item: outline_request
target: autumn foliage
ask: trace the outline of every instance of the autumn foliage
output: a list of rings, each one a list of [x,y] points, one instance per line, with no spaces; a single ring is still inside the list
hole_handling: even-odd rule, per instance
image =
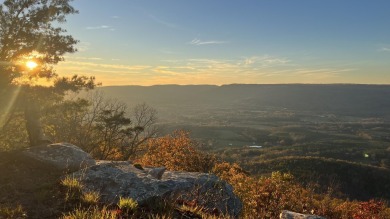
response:
[[[212,172],[233,186],[235,194],[240,197],[244,205],[242,216],[244,218],[278,218],[282,210],[288,210],[308,214],[315,214],[329,218],[352,219],[381,219],[390,218],[390,211],[385,202],[372,200],[366,202],[350,201],[334,198],[331,192],[324,194],[316,194],[313,187],[303,186],[295,179],[293,175],[287,173],[275,172],[270,176],[256,177],[250,176],[248,172],[235,163],[231,164],[226,162],[217,162],[214,156],[211,156],[198,150],[198,144],[189,137],[189,133],[184,131],[177,131],[172,134],[158,138],[152,139],[147,142],[147,151],[140,161],[143,165],[152,166],[165,166],[168,170],[189,171]]]
[[[180,171],[199,172],[209,172],[213,168],[215,161],[215,157],[211,155],[204,153],[197,149],[199,144],[193,140],[189,137],[189,133],[185,131],[176,131],[169,135],[162,137],[151,139],[146,144],[147,151],[139,162],[146,166],[163,166],[170,170]]]
[[[277,218],[283,209],[308,214],[314,214],[323,216],[327,218],[350,219],[383,219],[390,218],[390,210],[383,201],[379,201],[371,200],[367,202],[347,201],[331,197],[331,194],[316,194],[312,188],[303,186],[297,182],[291,174],[275,172],[270,176],[257,178],[251,177],[237,164],[230,164],[225,162],[216,164],[213,170],[214,173],[231,184],[234,188],[235,193],[240,197],[244,204],[244,209],[243,216],[246,218]]]

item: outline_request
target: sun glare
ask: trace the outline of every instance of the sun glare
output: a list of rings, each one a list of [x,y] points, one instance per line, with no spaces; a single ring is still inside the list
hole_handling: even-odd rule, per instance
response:
[[[27,61],[26,63],[26,67],[30,69],[31,70],[35,69],[38,65],[36,62],[32,61]]]

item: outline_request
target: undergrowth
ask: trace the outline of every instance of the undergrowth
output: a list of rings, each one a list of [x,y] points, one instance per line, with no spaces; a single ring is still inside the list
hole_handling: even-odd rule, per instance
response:
[[[66,177],[61,181],[61,185],[65,188],[64,197],[66,206],[65,208],[70,210],[62,214],[61,219],[101,219],[150,218],[154,219],[177,218],[204,218],[208,219],[227,218],[206,213],[200,206],[188,206],[175,204],[175,200],[157,199],[159,198],[148,200],[141,205],[134,199],[126,197],[120,197],[117,204],[113,205],[106,205],[99,203],[100,194],[94,191],[84,192],[82,191],[83,185],[78,179],[70,177]]]
[[[0,218],[27,218],[27,214],[26,213],[20,204],[15,207],[8,206],[4,205],[0,205]]]

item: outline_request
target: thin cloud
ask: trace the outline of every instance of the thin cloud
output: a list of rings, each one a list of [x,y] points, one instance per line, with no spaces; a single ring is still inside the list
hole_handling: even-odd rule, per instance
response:
[[[115,19],[119,19],[121,17],[117,16],[113,16],[110,18]]]
[[[92,30],[107,29],[111,29],[111,27],[106,25],[102,25],[100,26],[90,26],[85,28],[88,30]]]
[[[179,27],[177,25],[166,21],[156,17],[153,15],[149,14],[149,17],[154,21],[167,27],[171,28],[175,28]]]
[[[162,62],[174,63],[178,63],[182,62],[182,60],[170,59],[167,59],[163,60],[159,60]]]
[[[199,45],[204,45],[219,44],[226,44],[230,42],[226,41],[218,41],[214,40],[208,41],[203,41],[199,39],[196,38],[194,39],[190,42],[189,43],[189,44],[194,45],[201,46]]]
[[[67,56],[64,58],[72,60],[95,60],[93,61],[99,60],[103,60],[102,58],[96,57],[89,57],[73,56]]]
[[[154,67],[153,71],[159,73],[161,77],[162,75],[169,76],[178,76],[182,74],[180,73],[176,71],[175,71],[169,67],[165,66],[159,66],[155,68]]]
[[[132,71],[133,70],[144,70],[149,68],[152,66],[136,65],[123,65],[107,64],[103,64],[91,62],[72,61],[67,61],[69,62],[65,62],[68,64],[80,66],[96,67],[112,69],[128,70]]]
[[[264,55],[266,56],[254,56],[247,58],[243,61],[243,64],[247,66],[249,65],[253,65],[258,64],[265,67],[268,66],[283,65],[288,63],[292,61],[285,58],[271,57],[273,56]]]
[[[390,52],[390,47],[381,47],[383,48],[379,49],[379,51],[384,52]]]
[[[293,70],[293,71],[295,75],[308,76],[314,76],[319,75],[333,77],[338,75],[342,73],[349,72],[357,70],[358,69],[347,68],[349,69],[343,68],[345,69],[335,68],[321,68],[319,69],[297,69]]]
[[[281,80],[287,83],[294,83],[298,82],[307,83],[317,83],[321,81],[331,82],[344,77],[346,73],[360,70],[343,66],[332,66],[332,67],[317,65],[318,66],[297,64],[292,60],[280,57],[265,55],[260,55],[247,58],[243,57],[235,59],[204,59],[200,58],[161,60],[166,64],[160,65],[124,65],[112,63],[101,63],[104,61],[93,61],[98,57],[74,57],[74,59],[60,64],[60,70],[65,73],[70,72],[78,74],[90,73],[99,77],[103,77],[108,80],[112,80],[123,77],[114,83],[126,83],[151,84],[167,84],[171,83],[180,84],[194,84],[211,83],[215,84],[240,83],[252,83],[256,82],[269,83],[274,83]],[[137,82],[131,79],[135,77]]]

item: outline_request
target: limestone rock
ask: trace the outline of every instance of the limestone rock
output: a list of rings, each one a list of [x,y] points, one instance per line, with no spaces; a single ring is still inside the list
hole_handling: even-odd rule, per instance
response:
[[[242,207],[242,203],[235,195],[231,186],[214,175],[202,173],[190,172],[163,171],[163,167],[154,169],[144,167],[144,170],[137,169],[129,162],[113,162],[100,162],[96,165],[80,171],[73,173],[73,177],[80,179],[83,185],[84,191],[96,191],[100,193],[102,201],[109,204],[117,203],[120,197],[132,198],[140,204],[147,204],[156,199],[167,199],[172,202],[186,203],[187,202],[195,203],[207,210],[215,211],[237,217],[241,211]]]
[[[68,143],[55,143],[57,144],[52,144],[44,146],[34,147],[30,148],[23,152],[24,155],[28,157],[56,167],[61,170],[64,170],[72,172],[77,171],[83,168],[95,165],[96,163],[94,159],[92,159],[90,155],[82,150],[78,147]]]
[[[164,167],[160,167],[158,168],[153,168],[148,171],[148,174],[152,176],[157,179],[161,179],[164,172],[165,172],[166,168]]]
[[[290,211],[284,210],[280,215],[280,219],[326,219],[326,218],[314,215],[312,215],[302,214]]]

